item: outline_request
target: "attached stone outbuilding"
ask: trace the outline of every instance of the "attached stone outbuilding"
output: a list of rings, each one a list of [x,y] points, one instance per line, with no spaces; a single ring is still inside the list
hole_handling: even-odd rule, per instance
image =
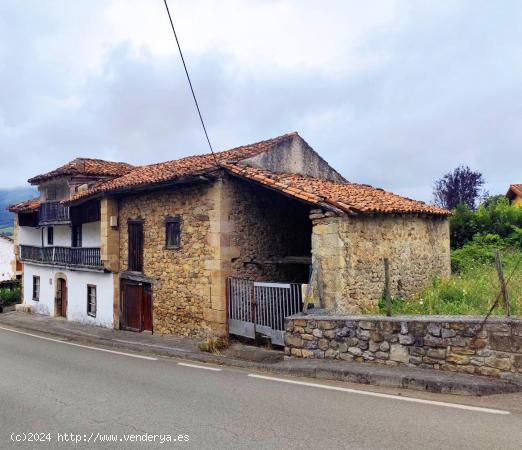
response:
[[[196,156],[134,168],[122,176],[98,183],[78,192],[66,204],[75,207],[99,200],[102,206],[102,259],[111,261],[110,270],[116,274],[114,316],[115,326],[139,330],[139,324],[131,316],[136,308],[147,313],[147,325],[156,333],[199,336],[228,334],[227,287],[229,278],[240,278],[248,281],[304,284],[309,281],[312,267],[320,267],[321,296],[315,306],[339,312],[358,312],[376,305],[382,294],[384,281],[383,258],[389,258],[392,294],[406,297],[421,289],[435,276],[448,276],[450,269],[447,211],[368,186],[348,182],[310,147],[296,132],[276,138],[214,154]],[[124,305],[140,300],[129,309]]]

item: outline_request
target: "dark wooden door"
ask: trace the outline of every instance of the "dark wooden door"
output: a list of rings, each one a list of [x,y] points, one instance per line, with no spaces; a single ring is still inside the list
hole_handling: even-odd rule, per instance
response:
[[[143,272],[143,221],[132,221],[128,223],[128,270],[130,271]]]
[[[142,331],[142,305],[141,296],[142,289],[140,285],[131,283],[125,283],[123,287],[122,304],[122,328],[134,331]]]
[[[152,290],[150,284],[144,284],[142,287],[142,300],[142,306],[143,330],[153,332],[152,311]]]
[[[122,329],[133,331],[153,331],[152,306],[152,289],[150,284],[128,281],[124,281],[122,285],[121,310],[121,316],[120,320]]]
[[[67,287],[66,282],[63,278],[58,278],[57,282],[56,305],[56,311],[57,315],[63,317],[67,317]]]

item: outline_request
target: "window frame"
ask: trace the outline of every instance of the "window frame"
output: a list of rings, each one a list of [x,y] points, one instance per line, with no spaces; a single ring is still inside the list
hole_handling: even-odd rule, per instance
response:
[[[143,273],[144,269],[144,259],[145,239],[144,220],[140,218],[136,219],[129,219],[127,223],[127,269],[135,272]],[[135,243],[132,239],[131,232],[131,228],[135,226],[139,231],[139,236],[138,236],[141,241],[136,240]],[[136,248],[136,258],[134,261],[131,250],[134,244],[139,244],[139,248]]]
[[[97,313],[97,286],[92,284],[87,284],[87,315],[95,318]],[[94,302],[92,302],[92,292],[94,292]],[[93,310],[92,309],[92,305],[94,305]]]
[[[71,247],[77,248],[81,248],[82,247],[83,235],[82,224],[77,224],[79,225],[72,225],[71,228]]]
[[[56,185],[48,185],[46,189],[46,200],[50,202],[54,202],[57,201],[58,194],[58,190]]]
[[[48,228],[47,226],[47,246],[54,246],[54,228],[53,226],[49,226]]]
[[[40,291],[40,276],[34,275],[33,274],[32,296],[32,300],[35,301],[39,301]],[[35,296],[35,292],[36,290],[36,294]]]
[[[165,216],[165,248],[173,250],[180,249],[181,247],[182,224],[182,220],[180,216],[176,215],[177,216]],[[172,229],[176,230],[176,225],[177,227],[177,243],[173,244],[170,244],[169,233]]]

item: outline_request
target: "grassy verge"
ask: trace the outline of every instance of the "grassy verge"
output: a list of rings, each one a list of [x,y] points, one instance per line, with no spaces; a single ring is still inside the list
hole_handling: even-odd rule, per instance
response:
[[[482,315],[487,314],[500,290],[498,278],[494,263],[494,249],[488,249],[487,255],[481,250],[479,257],[471,252],[463,256],[458,250],[453,252],[452,261],[455,272],[447,279],[436,279],[432,281],[431,285],[410,299],[392,298],[392,314],[433,314],[456,315]],[[511,315],[522,315],[522,261],[513,274],[507,288],[510,301]],[[522,256],[522,251],[502,249],[502,260],[505,280],[508,279],[517,262]],[[492,315],[504,315],[505,311],[501,297],[498,305],[493,311]],[[385,309],[385,302],[381,301],[379,305],[379,312],[383,313]]]

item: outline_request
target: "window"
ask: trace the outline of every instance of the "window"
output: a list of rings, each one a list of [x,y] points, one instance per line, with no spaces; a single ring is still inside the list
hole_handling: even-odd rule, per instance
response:
[[[181,244],[181,221],[180,217],[173,217],[169,216],[165,218],[166,234],[166,249],[173,249],[180,248]]]
[[[133,220],[128,222],[128,270],[130,271],[143,272],[143,251],[144,245],[143,220]]]
[[[71,230],[72,234],[72,240],[71,238],[72,243],[72,247],[82,247],[82,226],[81,224],[79,225],[73,225]]]
[[[47,244],[50,246],[52,246],[54,241],[54,228],[52,227],[48,227],[47,230]]]
[[[87,285],[87,314],[92,317],[96,317],[97,302],[96,295],[96,286],[94,285]]]
[[[33,276],[33,281],[32,296],[32,300],[35,301],[39,301],[40,287],[40,277],[38,276]]]
[[[56,200],[57,196],[57,191],[56,186],[52,185],[47,187],[47,193],[46,200],[48,201],[52,201]]]

